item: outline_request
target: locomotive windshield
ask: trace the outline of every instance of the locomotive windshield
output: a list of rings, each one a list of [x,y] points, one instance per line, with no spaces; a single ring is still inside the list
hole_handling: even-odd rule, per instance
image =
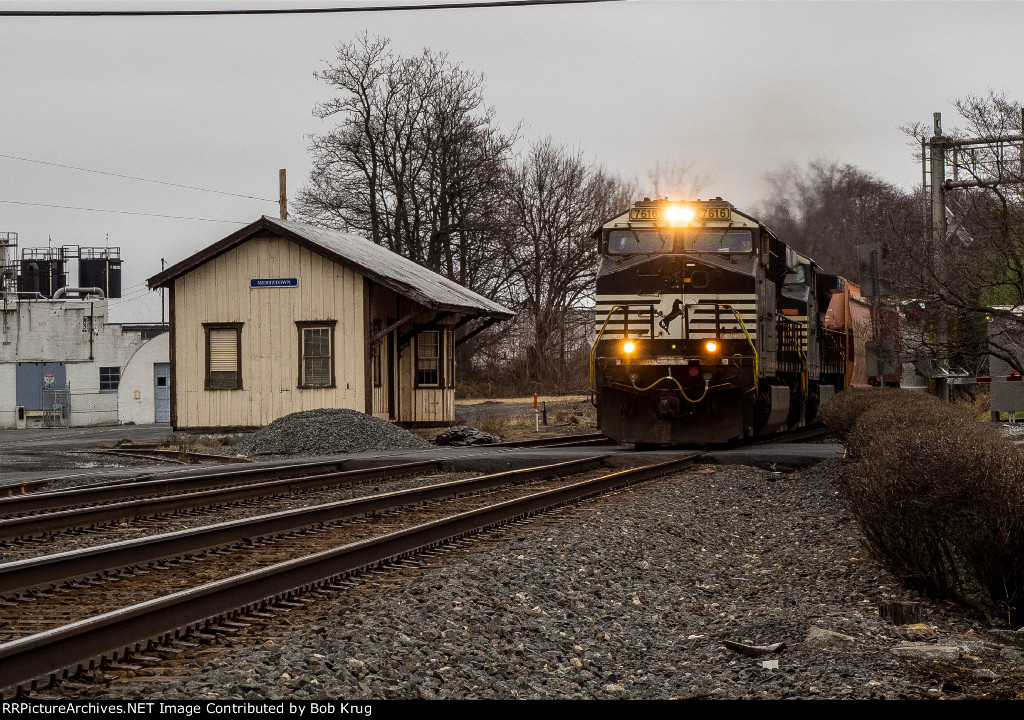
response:
[[[644,253],[673,252],[673,238],[671,232],[648,228],[641,229],[610,230],[608,240],[608,254],[633,254]]]
[[[753,248],[753,235],[749,229],[735,228],[675,228],[671,229],[649,228],[614,229],[609,231],[608,237],[607,252],[613,255],[668,253],[679,252],[716,253],[749,253]]]
[[[687,231],[685,247],[688,251],[697,252],[749,253],[753,247],[752,231],[746,229],[712,228],[701,228]]]

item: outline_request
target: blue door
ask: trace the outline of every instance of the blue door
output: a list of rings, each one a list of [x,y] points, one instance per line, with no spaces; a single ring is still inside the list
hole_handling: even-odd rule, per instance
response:
[[[155,422],[160,423],[166,423],[170,422],[170,380],[169,363],[154,363],[154,390]]]

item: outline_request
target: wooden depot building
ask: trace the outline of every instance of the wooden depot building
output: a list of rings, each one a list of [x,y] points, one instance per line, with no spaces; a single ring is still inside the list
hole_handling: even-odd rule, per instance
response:
[[[454,421],[455,346],[492,323],[513,317],[510,310],[359,236],[266,216],[147,280],[149,288],[168,288],[169,300],[171,397],[170,421],[175,430],[221,430],[258,428],[292,412],[323,408],[353,408],[407,426],[451,425]]]

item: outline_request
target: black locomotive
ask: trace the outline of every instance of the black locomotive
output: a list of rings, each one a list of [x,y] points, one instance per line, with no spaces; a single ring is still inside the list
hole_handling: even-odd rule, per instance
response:
[[[844,333],[825,328],[824,315],[833,291],[844,286],[842,278],[824,274],[812,260],[791,250],[760,222],[719,198],[710,201],[678,202],[644,199],[594,232],[601,252],[596,284],[596,337],[590,356],[591,385],[601,432],[620,442],[641,445],[666,445],[719,443],[801,427],[815,419],[819,404],[845,385]]]

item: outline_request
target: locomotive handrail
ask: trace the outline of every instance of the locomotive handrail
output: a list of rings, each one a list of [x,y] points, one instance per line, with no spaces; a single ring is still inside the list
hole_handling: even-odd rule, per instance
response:
[[[759,359],[756,347],[749,334],[741,315],[729,304],[720,304],[724,307],[728,308],[734,315],[739,323],[740,327],[752,350],[754,366],[753,371],[753,380],[755,397],[758,391],[759,365]]]
[[[612,315],[616,310],[625,309],[628,305],[614,305],[608,312],[605,320],[600,329],[592,346],[590,354],[589,371],[589,383],[591,394],[596,393],[595,378],[595,358],[597,346],[603,335]]]
[[[805,397],[807,397],[809,390],[809,361],[806,353],[802,350],[802,344],[798,351],[802,366],[801,373],[801,388]]]
[[[649,303],[630,303],[612,306],[608,311],[605,320],[602,325],[592,346],[590,354],[589,371],[589,383],[591,394],[596,393],[595,378],[595,359],[597,346],[600,341],[613,314],[618,310],[628,311],[628,308],[634,305],[639,305],[651,307],[652,333],[653,338],[653,306]],[[624,329],[624,334],[628,334],[628,316]]]

